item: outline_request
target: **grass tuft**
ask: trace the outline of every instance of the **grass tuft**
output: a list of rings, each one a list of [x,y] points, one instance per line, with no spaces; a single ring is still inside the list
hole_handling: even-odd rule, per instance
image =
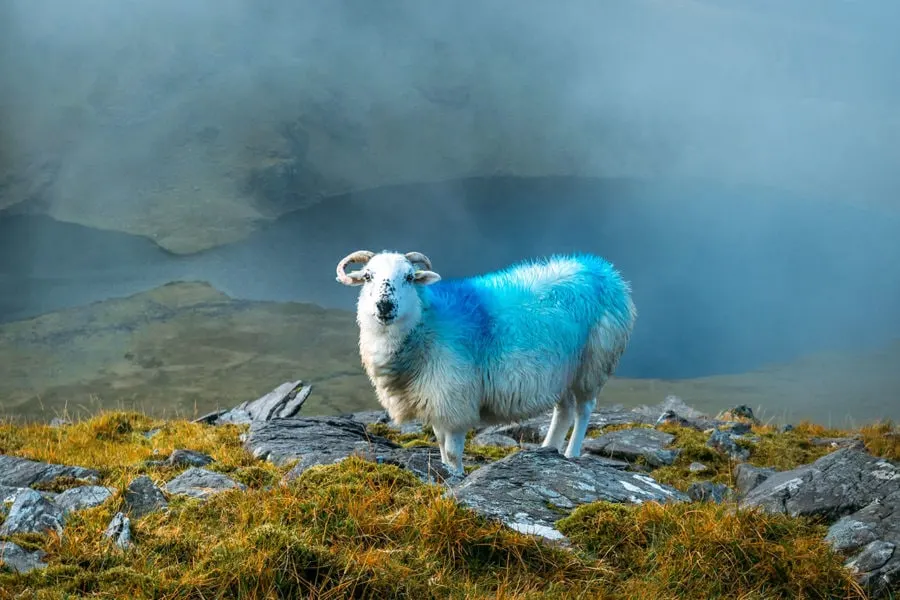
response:
[[[863,442],[870,453],[876,456],[896,461],[900,461],[900,426],[895,425],[892,421],[888,420],[863,427],[861,430],[861,435]]]

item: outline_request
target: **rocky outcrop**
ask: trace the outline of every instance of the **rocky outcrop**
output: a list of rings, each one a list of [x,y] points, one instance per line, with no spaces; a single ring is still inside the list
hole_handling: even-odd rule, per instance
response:
[[[231,409],[213,412],[198,418],[193,422],[201,422],[209,424],[246,424],[293,417],[298,414],[311,393],[312,387],[306,384],[301,380],[283,383],[265,395],[253,401],[246,401]]]
[[[204,499],[214,494],[234,489],[247,490],[246,486],[235,481],[223,474],[196,467],[192,467],[165,484],[165,491],[170,494],[177,495],[184,495],[200,499]]]
[[[842,448],[798,469],[772,474],[748,493],[740,505],[758,507],[768,511],[785,513],[794,516],[815,516],[832,523],[827,536],[835,548],[850,555],[847,565],[858,572],[860,581],[878,594],[900,582],[900,554],[895,550],[900,544],[900,467],[894,463],[851,448]]]
[[[553,448],[520,451],[503,459],[480,468],[449,492],[458,502],[486,516],[498,519],[513,529],[551,539],[562,539],[563,535],[554,528],[554,523],[579,505],[601,500],[616,502],[638,503],[648,501],[687,501],[688,497],[673,488],[660,484],[648,476],[609,467],[596,457],[586,456],[576,459],[566,459]]]
[[[57,479],[64,477],[84,480],[92,483],[98,480],[99,474],[96,470],[73,466],[67,466],[40,462],[12,456],[0,455],[0,485],[11,487],[27,487],[42,484],[50,483]]]

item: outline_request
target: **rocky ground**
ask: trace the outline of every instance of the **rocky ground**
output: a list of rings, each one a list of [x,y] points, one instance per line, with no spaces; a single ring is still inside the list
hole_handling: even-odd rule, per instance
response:
[[[746,405],[711,417],[687,406],[674,396],[655,406],[601,408],[593,414],[583,457],[571,460],[538,445],[549,425],[549,416],[471,432],[466,445],[465,476],[454,478],[442,467],[431,430],[418,424],[394,425],[382,411],[303,417],[303,408],[313,392],[303,381],[288,381],[257,400],[188,421],[156,421],[138,414],[109,413],[76,423],[0,427],[0,493],[2,500],[0,599],[25,593],[98,595],[127,588],[135,597],[236,596],[257,597],[300,590],[366,597],[488,595],[569,597],[590,589],[600,597],[737,597],[776,598],[889,597],[900,588],[900,432],[888,423],[851,431],[829,430],[806,422],[777,428],[761,424]]]

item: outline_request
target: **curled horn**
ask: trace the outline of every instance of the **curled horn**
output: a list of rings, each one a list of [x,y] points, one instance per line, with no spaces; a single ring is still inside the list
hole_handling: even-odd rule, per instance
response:
[[[432,268],[431,262],[429,258],[423,254],[418,252],[409,252],[404,255],[413,265],[420,264],[427,270],[431,270]]]
[[[340,261],[336,268],[337,280],[342,283],[349,284],[353,282],[353,281],[347,274],[345,270],[347,265],[354,263],[366,263],[374,256],[373,252],[365,250],[359,250],[348,255]]]

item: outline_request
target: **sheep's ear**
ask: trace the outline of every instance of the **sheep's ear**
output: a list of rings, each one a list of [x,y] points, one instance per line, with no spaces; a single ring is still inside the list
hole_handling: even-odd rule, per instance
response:
[[[341,283],[348,286],[359,286],[364,284],[365,282],[363,275],[363,271],[354,271],[346,274],[345,278],[337,277],[336,280]]]
[[[436,283],[441,280],[441,276],[437,273],[429,270],[420,270],[415,272],[414,277],[415,283],[421,285],[430,285]]]

